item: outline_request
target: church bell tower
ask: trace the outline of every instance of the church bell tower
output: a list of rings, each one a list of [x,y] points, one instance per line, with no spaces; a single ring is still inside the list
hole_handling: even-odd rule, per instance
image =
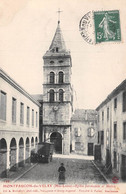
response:
[[[72,110],[72,98],[71,75],[71,69],[72,65],[70,52],[66,49],[65,42],[63,38],[63,37],[60,26],[60,21],[58,21],[58,22],[55,34],[51,44],[49,48],[43,57],[44,62],[43,69],[43,75],[44,79],[43,88],[43,123],[44,141],[49,142],[54,142],[54,148],[56,153],[67,154],[71,153],[70,152],[70,135],[71,123],[70,125]]]

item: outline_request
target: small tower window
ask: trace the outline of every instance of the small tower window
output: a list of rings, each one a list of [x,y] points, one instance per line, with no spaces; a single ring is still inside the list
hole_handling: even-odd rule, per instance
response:
[[[59,83],[63,83],[63,72],[59,72]]]
[[[52,88],[49,92],[49,100],[50,102],[54,102],[54,90]]]
[[[54,72],[50,72],[50,83],[54,83],[55,81],[55,76]]]
[[[54,64],[54,61],[50,61],[50,64]]]
[[[93,137],[94,135],[94,128],[89,128],[88,131],[88,137]]]
[[[57,48],[59,47],[56,47],[56,51],[57,53],[59,49]]]
[[[59,89],[59,101],[62,102],[63,102],[63,93],[64,93],[62,89]]]
[[[63,60],[60,60],[59,63],[63,63]]]

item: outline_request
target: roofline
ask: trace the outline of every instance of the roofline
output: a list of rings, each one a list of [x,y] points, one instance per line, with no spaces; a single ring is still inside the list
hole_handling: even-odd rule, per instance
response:
[[[55,127],[53,126],[58,127],[71,127],[71,124],[42,124],[43,127]]]
[[[70,52],[66,52],[62,53],[64,52],[53,53],[49,53],[49,51],[48,51],[44,54],[43,59],[47,59],[50,58],[48,59],[53,58],[57,58],[55,59],[60,58],[71,58],[71,56]]]
[[[89,122],[97,121],[97,117],[96,119],[75,119],[71,118],[71,122],[75,122],[73,121],[78,122],[80,121],[81,122],[87,122],[91,121]]]
[[[111,92],[107,97],[96,109],[97,112],[100,108],[101,108],[107,103],[114,97],[120,93],[121,91],[126,89],[126,79],[124,80]]]
[[[81,108],[76,108],[75,111],[78,110],[84,110],[87,114],[89,110],[90,111],[96,112],[96,109],[89,109],[91,108],[87,109]]]
[[[25,96],[34,103],[38,106],[40,107],[41,106],[39,102],[37,101],[28,93],[17,83],[8,75],[6,74],[8,73],[4,73],[6,72],[2,70],[4,69],[0,68],[0,77],[2,78],[17,90]]]

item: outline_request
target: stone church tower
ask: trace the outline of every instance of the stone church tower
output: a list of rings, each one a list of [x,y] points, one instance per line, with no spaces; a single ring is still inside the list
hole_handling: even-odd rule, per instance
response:
[[[58,23],[56,31],[53,39],[49,49],[45,54],[43,57],[44,62],[43,71],[44,80],[43,85],[43,123],[44,141],[50,142],[54,142],[55,152],[58,153],[65,154],[69,154],[70,152],[70,137],[71,123],[70,125],[72,110],[72,102],[73,94],[72,96],[71,77],[71,69],[72,65],[70,52],[66,49],[65,43],[62,34],[60,26],[60,21],[58,21]]]

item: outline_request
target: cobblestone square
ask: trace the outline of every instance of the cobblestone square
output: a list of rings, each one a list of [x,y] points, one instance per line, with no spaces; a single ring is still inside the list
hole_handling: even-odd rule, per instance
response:
[[[103,184],[107,182],[105,180],[96,168],[92,162],[92,160],[84,159],[78,159],[70,157],[69,158],[61,157],[55,156],[57,157],[54,157],[52,162],[48,163],[40,163],[38,164],[23,176],[17,181],[22,182],[31,182],[47,184],[58,184],[58,178],[59,174],[58,173],[58,169],[61,163],[64,163],[64,167],[66,168],[65,179],[65,184]]]

